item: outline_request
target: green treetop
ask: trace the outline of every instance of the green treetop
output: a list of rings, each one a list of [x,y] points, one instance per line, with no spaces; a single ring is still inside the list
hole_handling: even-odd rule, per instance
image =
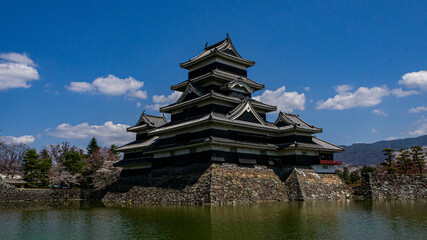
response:
[[[376,171],[376,168],[372,166],[368,166],[364,165],[361,170],[360,173],[361,171],[361,175],[367,174],[368,173],[372,173],[373,175]]]
[[[345,167],[343,168],[342,179],[345,181],[351,181],[350,176],[350,175],[349,171],[347,167]]]
[[[98,145],[95,137],[93,137],[88,145],[86,149],[87,149],[87,156],[89,156],[96,150],[100,148],[99,145]]]
[[[42,186],[45,187],[49,184],[48,178],[48,174],[50,169],[52,165],[52,161],[48,154],[46,150],[42,151],[38,156],[36,149],[30,149],[25,153],[23,163],[24,179],[28,182],[30,187],[38,187]]]
[[[358,171],[356,170],[351,172],[349,177],[350,177],[351,184],[352,183],[354,184],[361,179]]]
[[[29,149],[24,155],[23,159],[23,163],[24,179],[28,182],[30,187],[36,187],[39,185],[39,181],[38,176],[40,175],[40,171],[39,164],[40,164],[39,157],[35,149]]]
[[[39,156],[40,160],[40,166],[39,164],[40,170],[40,177],[39,177],[42,186],[48,186],[49,184],[49,172],[52,166],[52,159],[49,155],[48,151],[45,149],[44,149],[40,152]]]
[[[64,162],[63,164],[66,170],[72,174],[82,173],[84,165],[82,159],[83,159],[83,155],[80,152],[76,151],[70,151],[64,155]]]
[[[118,146],[114,144],[112,144],[109,149],[113,154],[118,154],[117,150]]]

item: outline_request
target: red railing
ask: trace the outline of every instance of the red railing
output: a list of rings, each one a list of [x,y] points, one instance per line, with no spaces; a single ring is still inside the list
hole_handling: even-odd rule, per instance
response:
[[[326,160],[320,160],[320,164],[335,165],[341,165],[342,163],[342,161]]]

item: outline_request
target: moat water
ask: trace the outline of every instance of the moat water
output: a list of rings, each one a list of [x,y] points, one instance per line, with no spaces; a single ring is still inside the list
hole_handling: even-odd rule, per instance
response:
[[[104,239],[289,239],[427,239],[427,200],[351,201],[339,201],[293,202],[250,204],[243,204],[228,206],[161,206],[139,207],[107,207],[98,202],[70,202],[50,205],[35,205],[31,203],[0,203],[0,239]]]

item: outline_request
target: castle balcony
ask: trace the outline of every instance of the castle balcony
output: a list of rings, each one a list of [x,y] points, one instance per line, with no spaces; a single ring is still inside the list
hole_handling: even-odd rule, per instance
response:
[[[326,160],[322,160],[321,158],[320,163],[320,164],[327,165],[341,165],[342,163],[342,161]]]

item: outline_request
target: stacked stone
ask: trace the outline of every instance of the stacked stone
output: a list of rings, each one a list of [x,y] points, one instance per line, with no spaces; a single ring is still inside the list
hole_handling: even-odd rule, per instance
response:
[[[295,168],[290,177],[286,180],[286,184],[290,200],[302,200],[306,201],[317,200],[336,200],[349,198],[351,195],[351,190],[337,175],[333,174],[318,174],[313,170],[309,168]]]
[[[363,176],[363,177],[361,186],[357,189],[355,193],[357,197],[361,198],[376,199],[427,199],[427,175],[397,175],[391,174],[377,175],[367,174]]]
[[[348,198],[351,193],[351,189],[334,174],[317,174],[311,169],[278,168],[262,166],[256,166],[252,167],[233,164],[200,164],[185,167],[153,170],[149,175],[145,176],[122,178],[120,183],[102,199],[106,205],[153,204],[203,204],[214,205],[244,202],[259,202],[301,200],[334,200]]]

